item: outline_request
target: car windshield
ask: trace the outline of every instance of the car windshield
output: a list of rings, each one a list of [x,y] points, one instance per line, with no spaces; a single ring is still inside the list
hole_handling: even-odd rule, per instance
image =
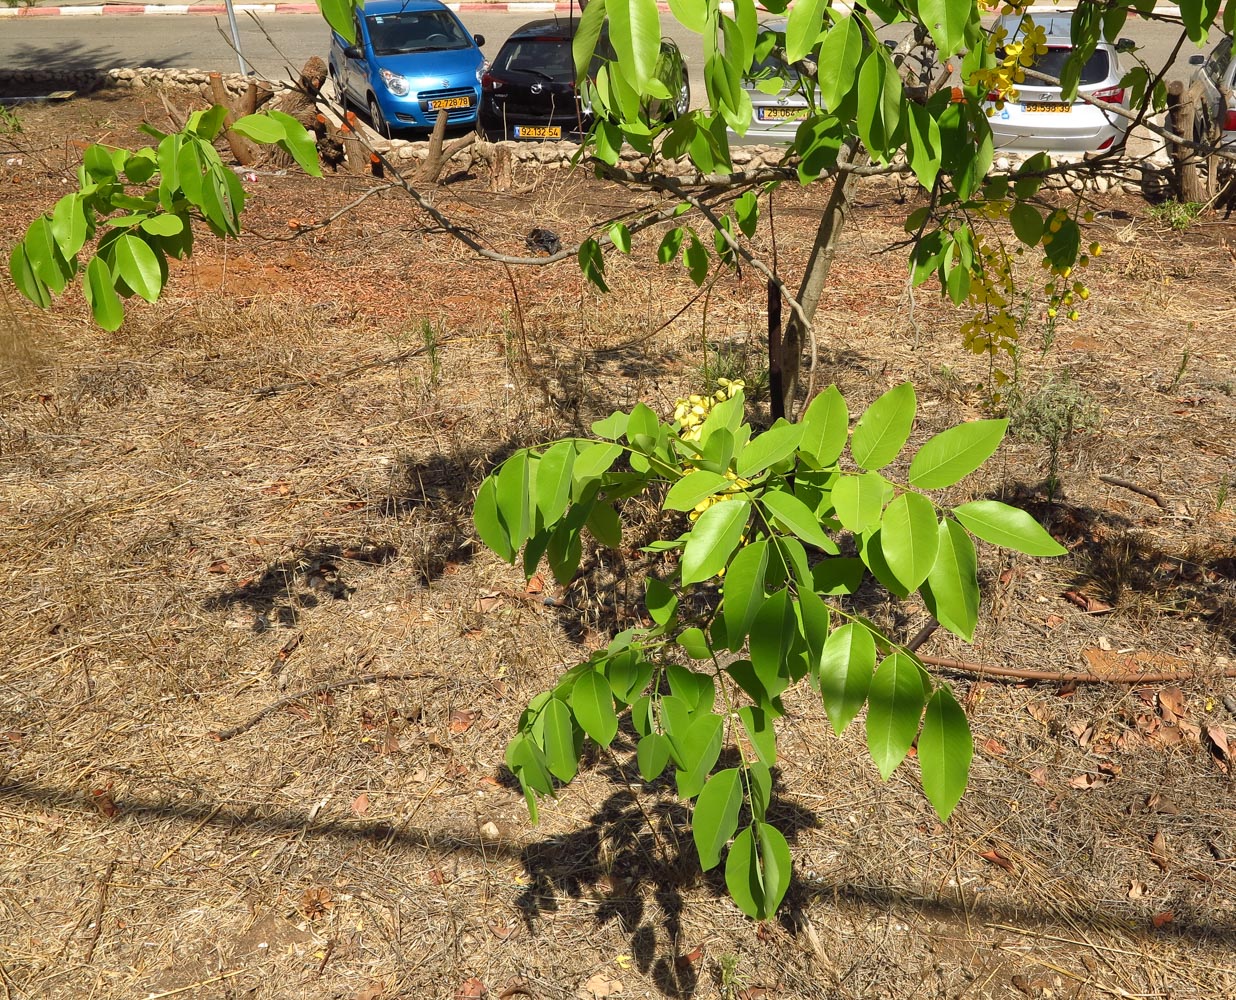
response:
[[[372,16],[367,19],[370,39],[375,55],[384,56],[417,52],[470,48],[473,42],[451,14],[445,11],[403,11],[396,13]]]
[[[1029,68],[1036,73],[1056,79],[1060,79],[1066,62],[1073,49],[1067,46],[1050,46],[1045,54],[1038,56]],[[1109,53],[1103,49],[1096,49],[1082,68],[1079,84],[1083,86],[1100,83],[1108,77],[1110,69]],[[1026,86],[1041,85],[1045,82],[1027,75]],[[1006,53],[1001,48],[997,53],[998,58],[1003,59]]]
[[[556,81],[570,81],[575,77],[571,40],[566,37],[541,37],[509,40],[494,59],[492,70],[502,72],[521,72]]]

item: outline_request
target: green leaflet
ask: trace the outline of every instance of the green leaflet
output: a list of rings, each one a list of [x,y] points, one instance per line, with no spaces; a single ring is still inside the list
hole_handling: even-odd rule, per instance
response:
[[[766,431],[753,438],[737,456],[736,467],[737,475],[744,478],[750,478],[770,467],[791,457],[798,447],[802,437],[803,429],[801,424],[790,424],[782,418]]]
[[[723,602],[722,613],[725,624],[728,648],[735,651],[740,650],[756,615],[765,598],[764,583],[768,562],[768,546],[766,540],[760,539],[741,548],[728,567],[722,589]]]
[[[849,415],[846,403],[835,385],[830,385],[827,389],[815,396],[805,410],[801,419],[802,437],[799,447],[802,452],[814,459],[821,468],[829,466],[836,462],[844,447],[849,433]]]
[[[870,631],[860,623],[852,622],[835,629],[829,636],[824,646],[818,673],[819,686],[824,708],[836,734],[840,735],[857,714],[866,701],[876,663],[876,646]]]
[[[675,483],[668,492],[662,506],[666,510],[689,511],[706,498],[728,490],[734,486],[734,482],[721,474],[703,469],[698,469],[685,475]]]
[[[1056,556],[1065,554],[1067,550],[1053,539],[1027,512],[996,501],[974,501],[953,509],[952,513],[968,531],[987,542],[1034,556]]]
[[[784,837],[778,830],[767,823],[757,823],[740,831],[731,847],[726,866],[726,884],[736,904],[748,916],[761,920],[769,918],[776,910],[788,889],[791,875],[792,860]]]
[[[827,30],[820,48],[818,75],[820,88],[820,98],[825,108],[837,109],[855,86],[857,69],[861,58],[863,41],[861,27],[853,14],[849,14]]]
[[[820,35],[824,14],[828,7],[828,0],[798,0],[790,9],[785,31],[786,58],[791,64],[800,60],[812,52]],[[825,65],[821,59],[821,66]]]
[[[770,490],[762,495],[761,502],[769,515],[803,541],[830,554],[835,554],[839,551],[836,545],[821,528],[819,519],[803,502],[790,493],[779,490]]]
[[[906,756],[918,730],[927,694],[924,688],[921,668],[913,658],[903,653],[893,653],[881,662],[875,673],[868,693],[867,740],[869,751],[885,781]]]
[[[973,741],[966,716],[948,689],[942,687],[937,689],[928,703],[917,745],[924,791],[942,821],[948,819],[964,792],[968,782],[969,769],[973,753]]]
[[[855,533],[861,532],[878,523],[885,504],[892,497],[892,485],[880,473],[872,472],[853,476],[843,476],[833,488],[832,499],[837,516],[843,526]]]
[[[98,256],[91,260],[86,269],[85,294],[95,320],[101,328],[110,331],[118,330],[124,319],[123,307],[115,289],[115,280],[105,261]]]
[[[544,748],[547,765],[555,777],[564,782],[572,780],[576,774],[582,744],[570,710],[564,702],[552,697],[543,708],[544,730]]]
[[[917,493],[902,493],[887,506],[882,519],[880,535],[882,552],[888,568],[907,591],[915,590],[923,583],[936,560],[939,543],[938,526],[934,508],[929,500]]]
[[[617,732],[618,722],[613,703],[612,689],[607,679],[594,669],[584,673],[577,679],[570,695],[570,707],[576,719],[585,732],[602,747],[610,745]]]
[[[721,851],[737,830],[740,809],[743,801],[741,774],[736,767],[718,772],[710,777],[698,797],[692,815],[692,833],[703,871],[708,871],[720,863]]]
[[[950,428],[932,437],[919,448],[910,463],[909,484],[921,489],[938,489],[953,485],[977,469],[996,451],[1006,432],[1008,420],[1001,419],[972,421]]]
[[[956,0],[919,0],[918,7],[919,15],[931,34],[941,61],[959,51],[964,43],[966,26],[972,9],[969,5],[957,3]]]
[[[851,453],[856,463],[864,470],[878,470],[891,463],[908,440],[916,412],[916,396],[912,385],[907,382],[897,386],[883,394],[870,405],[856,424],[850,442]]]
[[[652,76],[658,56],[661,36],[660,22],[656,0],[622,0],[607,5],[605,9],[609,19],[609,39],[613,46],[622,75],[636,91],[643,90]]]
[[[921,592],[928,609],[940,624],[966,641],[972,641],[977,623],[980,593],[977,577],[977,561],[974,545],[965,529],[955,521],[945,517],[939,524],[939,545],[936,560],[922,588]]]
[[[113,243],[113,258],[115,271],[130,289],[148,302],[156,302],[162,287],[162,275],[158,260],[154,252],[147,243],[138,237],[125,233]]]
[[[744,498],[738,498],[716,503],[703,512],[692,529],[683,552],[681,567],[683,585],[701,582],[715,576],[724,568],[737,545],[746,526],[751,503]]]

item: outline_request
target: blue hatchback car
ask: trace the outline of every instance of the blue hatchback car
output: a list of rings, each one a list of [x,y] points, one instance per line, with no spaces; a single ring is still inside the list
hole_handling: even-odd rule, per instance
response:
[[[345,109],[350,105],[366,109],[373,127],[384,137],[403,129],[432,129],[441,110],[447,111],[447,125],[470,125],[476,121],[480,92],[480,80],[485,61],[479,47],[485,43],[482,35],[472,36],[453,13],[438,0],[367,0],[355,23],[356,43],[352,44],[333,32],[328,68]]]

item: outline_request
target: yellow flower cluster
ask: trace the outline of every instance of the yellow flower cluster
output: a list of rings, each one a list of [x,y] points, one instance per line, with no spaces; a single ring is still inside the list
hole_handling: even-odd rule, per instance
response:
[[[718,378],[718,388],[712,395],[706,396],[694,394],[676,401],[673,417],[679,426],[679,436],[685,440],[698,440],[702,426],[714,404],[733,397],[745,387],[742,379],[731,380],[726,378]]]
[[[1048,297],[1047,317],[1054,321],[1063,309],[1068,319],[1075,321],[1080,317],[1075,303],[1089,299],[1090,289],[1081,281],[1073,278],[1074,271],[1072,266],[1057,266],[1046,256],[1042,260],[1043,267],[1049,271],[1053,278],[1044,286]],[[1048,246],[1069,216],[1065,209],[1057,209],[1047,220],[1047,229],[1042,238],[1043,245]],[[1089,266],[1091,256],[1102,254],[1102,247],[1097,242],[1089,245],[1088,252],[1078,256],[1078,266],[1084,269]]]
[[[993,358],[1000,352],[1014,356],[1019,335],[1016,320],[1009,310],[1015,291],[1011,259],[1002,244],[989,242],[976,233],[976,266],[972,268],[970,289],[966,303],[975,308],[973,316],[962,324],[960,330],[965,348],[976,354],[985,354]],[[1006,380],[1003,372],[996,370],[993,374],[997,384]]]
[[[1025,69],[1033,65],[1036,59],[1047,52],[1045,28],[1035,24],[1032,17],[1028,15],[1022,19],[1020,40],[1005,44],[1007,33],[1003,27],[997,27],[988,38],[987,51],[994,54],[1003,48],[1003,56],[997,66],[977,70],[971,75],[970,84],[983,86],[994,96],[994,106],[986,110],[989,116],[1002,109],[1006,100],[1018,100],[1017,86],[1025,81]],[[1002,13],[1013,13],[1017,8],[1006,4],[1002,9]]]

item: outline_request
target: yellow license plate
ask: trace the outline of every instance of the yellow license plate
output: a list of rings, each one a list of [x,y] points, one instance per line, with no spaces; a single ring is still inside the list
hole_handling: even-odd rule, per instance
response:
[[[471,98],[467,96],[463,96],[441,99],[431,100],[427,103],[430,110],[446,110],[460,108],[467,108],[471,106]]]
[[[557,139],[561,137],[561,126],[522,126],[516,125],[513,130],[515,138],[546,139]]]
[[[759,109],[759,118],[764,121],[775,120],[791,120],[804,117],[807,109],[803,108],[787,107],[764,107]]]
[[[1024,106],[1027,112],[1055,113],[1068,113],[1073,105],[1061,103],[1028,103]]]

